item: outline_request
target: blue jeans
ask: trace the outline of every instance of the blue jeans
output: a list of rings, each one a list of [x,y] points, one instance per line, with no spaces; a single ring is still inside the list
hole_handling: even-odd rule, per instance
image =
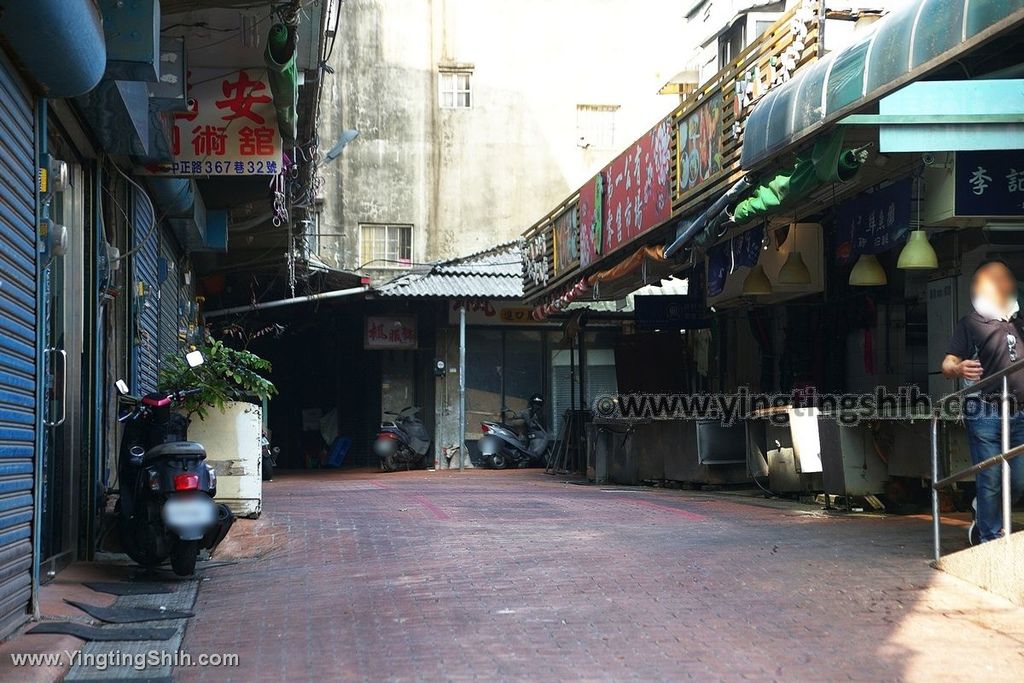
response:
[[[1001,537],[1002,532],[1001,465],[995,465],[976,475],[977,509],[976,521],[982,543]],[[1001,452],[1001,424],[999,408],[990,404],[983,404],[977,416],[966,419],[969,444],[972,461],[976,464]],[[1024,493],[1024,455],[1011,461],[1011,501],[1019,501]],[[1010,448],[1024,443],[1024,409],[1010,415]]]

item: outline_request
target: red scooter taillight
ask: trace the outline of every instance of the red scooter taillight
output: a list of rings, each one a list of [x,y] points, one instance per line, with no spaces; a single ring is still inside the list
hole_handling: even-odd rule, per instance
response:
[[[178,473],[174,478],[174,491],[190,491],[199,489],[199,478],[198,474],[191,472]]]
[[[481,429],[484,434],[485,434],[489,433],[490,429],[487,423],[481,423]]]
[[[392,432],[380,432],[377,436],[378,439],[394,440],[398,440],[398,436]]]

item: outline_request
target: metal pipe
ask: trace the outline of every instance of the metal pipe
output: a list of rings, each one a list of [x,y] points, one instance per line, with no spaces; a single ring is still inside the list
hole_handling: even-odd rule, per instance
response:
[[[359,287],[344,289],[297,297],[234,307],[205,312],[204,317],[209,318],[233,314],[304,303],[338,298],[355,295],[368,291],[369,285],[363,285]]]
[[[940,526],[939,493],[938,488],[932,486],[932,505],[933,549],[934,560],[938,562],[941,556],[940,543]],[[931,442],[932,478],[933,483],[938,481],[939,473],[938,446],[938,418],[933,416],[931,423],[930,438]]]
[[[460,471],[464,470],[467,449],[466,442],[466,411],[465,394],[466,380],[465,376],[466,370],[466,303],[464,300],[460,308],[459,321],[459,430],[460,434],[459,451],[459,467]]]
[[[1004,457],[1001,467],[1001,480],[1003,531],[1003,536],[1008,536],[1011,531],[1011,513],[1010,464]],[[1008,377],[1004,376],[1002,380],[1001,425],[1001,450],[1004,455],[1010,450],[1010,407],[1011,397],[1008,382]]]

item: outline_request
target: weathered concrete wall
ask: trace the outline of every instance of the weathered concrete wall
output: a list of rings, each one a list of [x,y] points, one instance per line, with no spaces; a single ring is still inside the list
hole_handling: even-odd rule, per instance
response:
[[[414,260],[438,260],[471,252],[517,236],[676,105],[675,97],[657,95],[658,90],[680,67],[682,11],[675,0],[647,0],[641,10],[630,0],[522,0],[514,4],[492,0],[350,0],[341,5],[341,28],[324,97],[321,141],[328,148],[346,127],[361,132],[336,161],[324,168],[325,204],[319,231],[340,236],[322,239],[321,255],[335,266],[357,268],[359,223],[408,223],[414,225]],[[603,149],[578,146],[577,104],[617,105],[614,146]],[[438,103],[438,65],[473,64],[472,109],[441,109]],[[389,278],[393,273],[371,273]]]

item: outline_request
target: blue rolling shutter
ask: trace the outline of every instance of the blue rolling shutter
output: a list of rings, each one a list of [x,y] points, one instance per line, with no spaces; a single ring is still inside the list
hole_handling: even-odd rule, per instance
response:
[[[0,639],[27,618],[31,595],[33,492],[37,377],[35,348],[37,327],[36,293],[37,271],[35,240],[35,118],[33,101],[6,58],[0,53],[0,262]]]
[[[160,278],[161,276],[159,311],[159,357],[161,361],[167,355],[177,353],[179,348],[179,297],[181,286],[181,279],[177,264],[177,256],[175,248],[165,233],[161,238],[160,257]]]
[[[140,394],[154,391],[157,383],[159,356],[159,270],[158,257],[160,240],[158,227],[153,226],[154,217],[152,205],[141,190],[133,187],[133,248],[139,248],[132,258],[133,310],[134,332],[133,347],[134,370],[133,377],[133,389]]]

